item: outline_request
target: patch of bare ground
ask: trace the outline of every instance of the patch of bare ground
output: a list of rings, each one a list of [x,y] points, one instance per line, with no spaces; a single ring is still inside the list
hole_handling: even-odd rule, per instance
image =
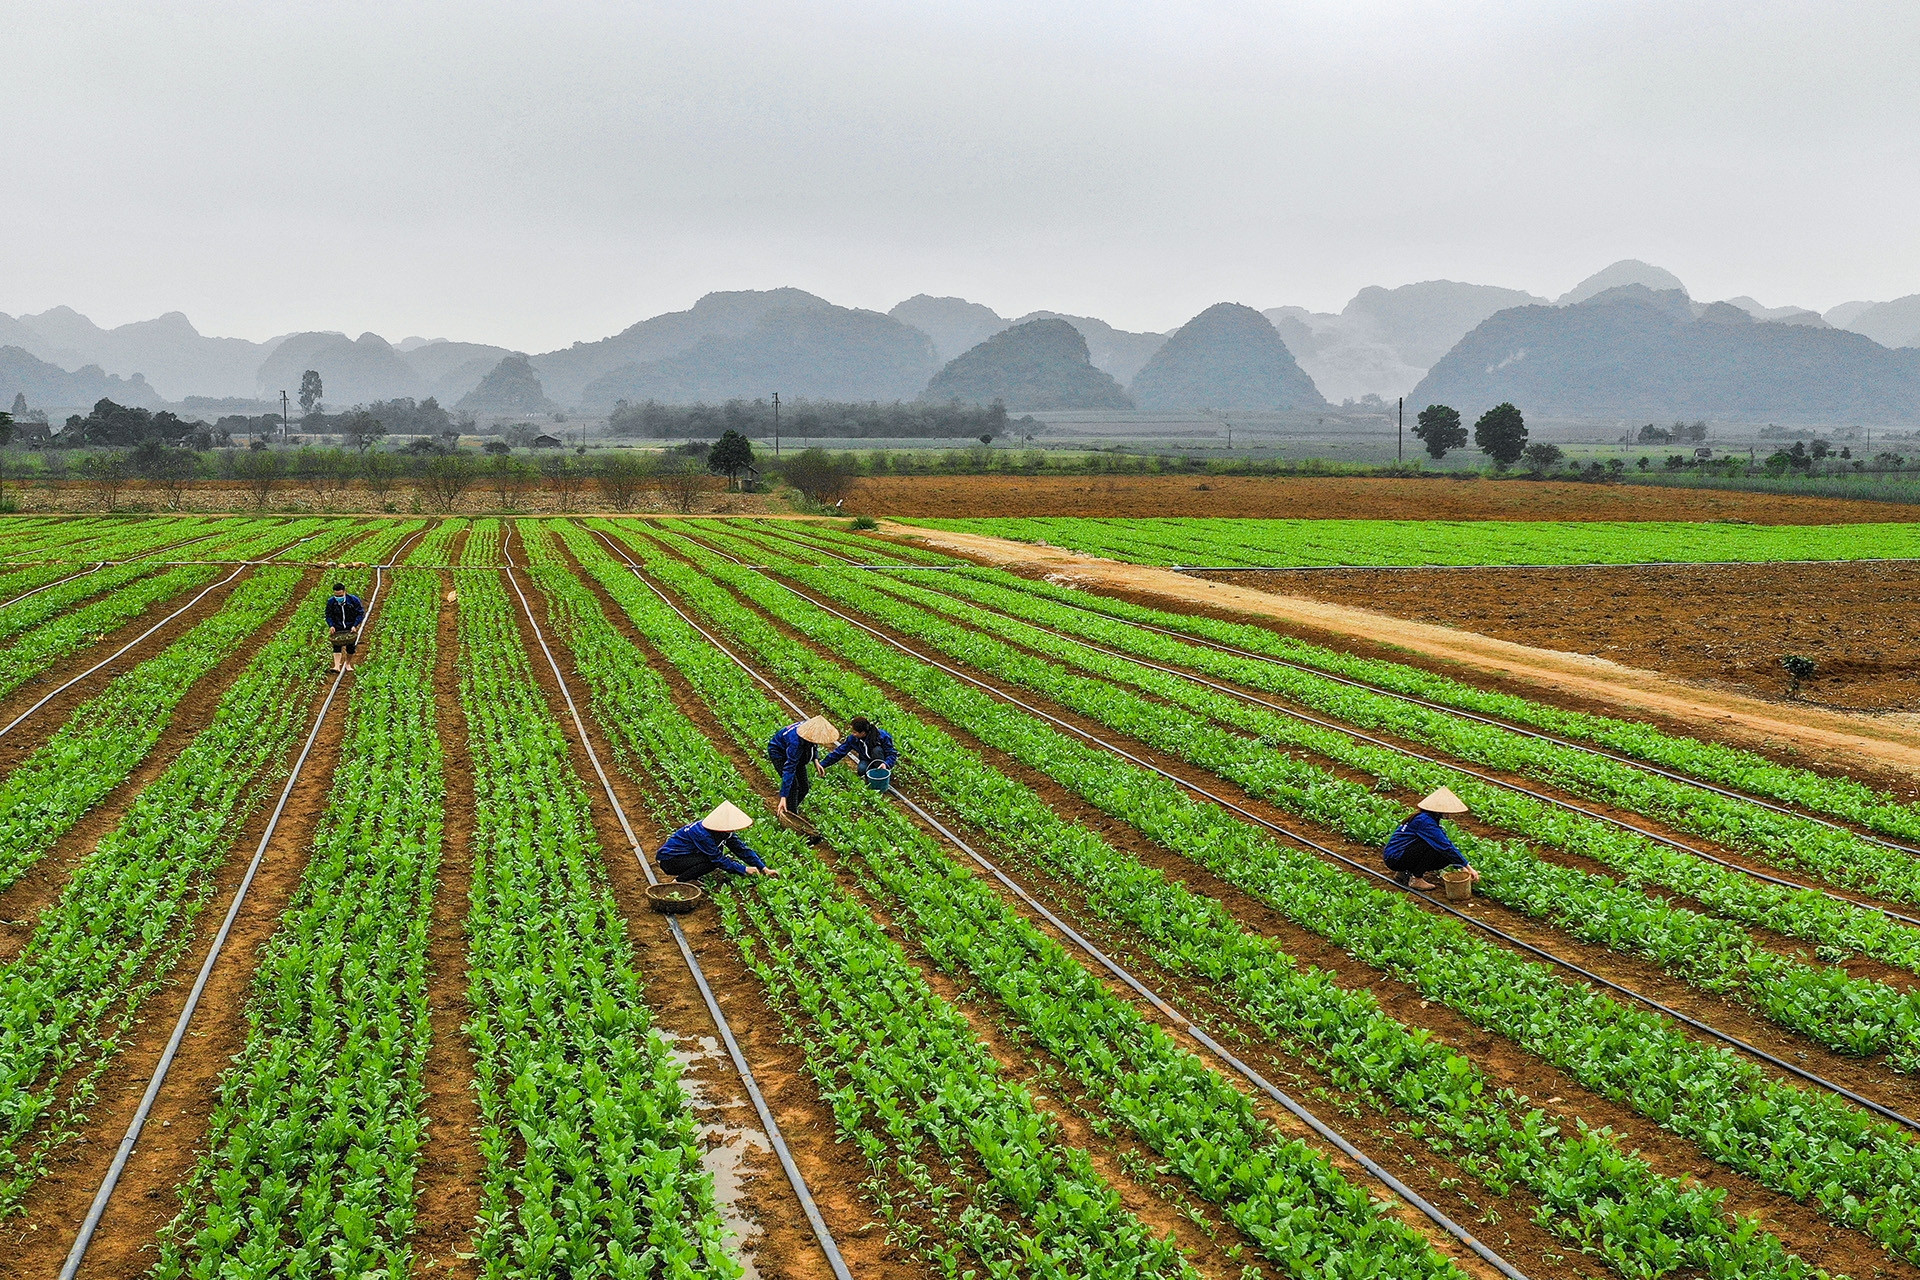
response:
[[[1774,702],[1585,655],[1541,648],[1345,605],[1211,581],[1190,574],[1079,555],[981,535],[889,527],[889,532],[917,536],[929,545],[1019,574],[1155,608],[1253,625],[1324,647],[1410,665],[1468,683],[1575,710],[1648,722],[1668,731],[1749,749],[1785,763],[1885,786],[1901,797],[1920,796],[1920,727],[1897,715],[1870,716],[1794,702]]]
[[[847,511],[900,518],[1068,516],[1103,518],[1140,518],[1162,516],[1337,519],[1668,521],[1744,520],[1759,524],[1867,523],[1908,520],[1910,508],[1871,501],[1774,495],[1714,490],[1436,476],[1413,478],[1168,475],[1000,475],[864,477],[856,482],[846,503]]]
[[[1792,653],[1813,658],[1818,666],[1799,696],[1809,704],[1848,711],[1914,711],[1920,707],[1920,566],[1903,563],[1854,563],[1450,570],[1433,576],[1401,571],[1335,570],[1300,573],[1209,573],[1207,579],[1367,608],[1410,620],[1452,627],[1535,646],[1584,654],[1780,701],[1794,696],[1781,657]]]
[[[1495,1084],[1529,1096],[1551,1114],[1615,1130],[1627,1150],[1639,1150],[1655,1168],[1672,1177],[1697,1179],[1726,1192],[1728,1209],[1753,1216],[1810,1263],[1857,1276],[1920,1276],[1859,1233],[1837,1226],[1816,1211],[1707,1160],[1696,1146],[1595,1092],[1501,1036],[1487,1032],[1381,970],[1366,965],[1183,856],[1160,846],[1038,773],[890,688],[895,699],[1039,794],[1051,808],[1203,896],[1219,901],[1248,931],[1271,938],[1301,962],[1324,968],[1345,987],[1370,989],[1388,1013],[1407,1025],[1425,1028],[1475,1061]],[[1161,969],[1148,960],[1164,993],[1184,999],[1193,1013],[1228,1020],[1283,1078],[1303,1079],[1345,1115],[1358,1113],[1286,1044],[1272,1039],[1238,1013],[1232,991],[1195,984],[1189,971]],[[1100,735],[1163,768],[1203,781],[1213,791],[1336,848],[1345,843],[1237,792],[1231,785],[1184,767],[1178,761],[1098,727]],[[1053,882],[1049,902],[1128,962],[1138,963],[1139,939],[1095,916],[1078,890]],[[1585,964],[1593,951],[1567,942],[1477,898],[1472,911],[1515,933]],[[1661,979],[1655,998],[1670,996],[1678,985],[1629,959],[1610,953],[1595,969],[1644,991],[1649,976]],[[1526,1194],[1519,1192],[1499,1204],[1500,1230],[1521,1250],[1520,1220],[1531,1210]],[[1460,1202],[1442,1176],[1427,1178],[1411,1164],[1395,1170],[1442,1206]],[[1544,1232],[1534,1243],[1539,1255],[1514,1254],[1531,1276],[1554,1275],[1558,1252]],[[1699,998],[1706,1020],[1724,1026],[1718,1003]],[[1798,1043],[1780,1046],[1797,1062],[1808,1050]],[[797,645],[819,648],[772,618]],[[1349,856],[1371,860],[1375,851],[1347,846]],[[1373,1140],[1392,1145],[1395,1136],[1375,1128]],[[1044,706],[1045,711],[1075,721],[1063,708]],[[1437,1159],[1423,1149],[1420,1162]],[[1022,689],[1020,697],[1041,706]]]
[[[614,896],[625,917],[655,1024],[675,1042],[696,1099],[718,1193],[733,1195],[724,1210],[744,1234],[749,1261],[768,1280],[815,1280],[832,1274],[798,1201],[775,1157],[729,1058],[704,1047],[718,1032],[663,917],[648,909],[645,878],[591,768],[556,683],[522,614],[515,612],[538,679],[569,741],[572,759],[588,793]],[[871,1173],[854,1149],[837,1142],[834,1114],[821,1098],[800,1050],[784,1038],[783,1025],[711,907],[679,919],[822,1216],[854,1275],[892,1280],[926,1280],[932,1270],[892,1242],[859,1190]],[[664,833],[651,819],[647,793],[614,751],[588,704],[587,687],[574,666],[570,649],[549,633],[549,642],[576,699],[592,740],[643,848],[654,847]],[[593,578],[574,568],[654,669],[671,678],[673,669],[643,644],[623,612],[606,597]],[[545,602],[528,575],[517,574],[544,629]]]
[[[223,1073],[248,1034],[244,1012],[260,953],[297,888],[341,751],[349,683],[335,700],[211,976],[190,1027],[89,1249],[82,1277],[141,1276],[155,1263],[158,1235],[181,1209],[176,1190],[200,1157]],[[49,1173],[29,1194],[15,1248],[0,1261],[0,1276],[42,1277],[56,1274],[158,1063],[193,981],[271,815],[275,787],[269,782],[215,878],[215,893],[195,926],[195,938],[170,981],[148,1004],[142,1019],[125,1041],[78,1138],[54,1156]]]
[[[466,721],[459,699],[457,668],[459,649],[457,609],[443,591],[437,626],[437,648],[434,681],[444,786],[441,856],[428,941],[428,997],[431,1037],[423,1070],[427,1132],[420,1154],[413,1243],[416,1269],[436,1276],[471,1277],[480,1274],[470,1243],[483,1203],[485,1160],[477,1139],[481,1118],[474,1089],[475,1061],[463,1027],[473,1012],[468,995],[466,926],[472,877],[475,792]]]
[[[41,913],[63,893],[74,870],[123,816],[129,802],[165,771],[198,733],[208,726],[228,689],[256,656],[258,646],[245,644],[193,685],[171,714],[157,742],[127,779],[101,799],[20,878],[0,893],[0,965],[14,960],[29,939]],[[255,635],[278,633],[310,584],[304,582],[286,606]]]

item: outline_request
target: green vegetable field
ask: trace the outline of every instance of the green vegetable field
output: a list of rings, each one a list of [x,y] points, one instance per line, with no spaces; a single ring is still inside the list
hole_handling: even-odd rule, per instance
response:
[[[1920,559],[1920,526],[1910,523],[1767,526],[1722,523],[1319,520],[1192,518],[1106,520],[1040,517],[1030,518],[918,519],[910,524],[1037,543],[1140,564],[1198,567],[1236,567],[1549,565]]]
[[[1254,620],[1180,612],[984,567],[836,519],[831,518],[0,517],[0,1228],[0,1275],[646,1277],[1552,1278],[1914,1276],[1920,1266],[1920,809],[1884,783],[1309,642]],[[1914,557],[1910,527],[1010,519],[918,522],[1158,565],[1560,564]],[[769,738],[811,716],[879,723],[900,753],[890,790],[844,764],[813,774],[803,828],[781,822]],[[691,914],[649,910],[663,840],[725,802],[754,819],[742,836],[777,876],[711,874]],[[1469,806],[1443,830],[1483,877],[1465,901],[1396,885],[1379,851],[1424,794],[1444,786]],[[347,672],[332,669],[328,599],[338,581],[365,607]]]

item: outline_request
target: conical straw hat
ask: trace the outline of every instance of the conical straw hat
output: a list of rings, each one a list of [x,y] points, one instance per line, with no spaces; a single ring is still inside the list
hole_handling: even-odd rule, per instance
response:
[[[1434,791],[1419,802],[1418,808],[1431,813],[1453,815],[1469,813],[1468,806],[1448,788],[1443,786]]]
[[[798,735],[805,740],[816,745],[826,745],[836,743],[839,736],[837,731],[830,721],[820,716],[815,716],[798,723]]]
[[[710,831],[726,833],[746,829],[754,823],[752,818],[730,802],[723,802],[701,821],[701,825]]]

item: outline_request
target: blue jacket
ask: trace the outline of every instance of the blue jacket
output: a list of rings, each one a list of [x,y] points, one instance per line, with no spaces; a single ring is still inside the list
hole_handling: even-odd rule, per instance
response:
[[[765,868],[764,860],[736,832],[716,833],[695,822],[672,832],[656,851],[656,861],[664,868],[668,860],[693,855],[703,857],[712,866],[717,866],[732,874],[744,875],[749,867]]]
[[[780,797],[790,797],[797,779],[808,765],[814,761],[818,751],[817,746],[800,737],[797,723],[780,730],[771,737],[767,745],[767,757],[781,773]]]
[[[821,764],[829,769],[850,752],[857,753],[863,772],[878,763],[892,771],[896,762],[896,752],[892,736],[875,725],[868,735],[851,733],[822,758]]]
[[[344,630],[356,627],[364,620],[365,610],[362,602],[356,595],[348,594],[343,597],[328,596],[325,608],[325,621],[331,630]]]
[[[1407,853],[1422,847],[1449,857],[1459,865],[1470,865],[1465,857],[1449,838],[1437,816],[1423,810],[1416,813],[1405,821],[1392,833],[1383,851],[1383,859],[1388,866],[1397,870],[1400,861]]]

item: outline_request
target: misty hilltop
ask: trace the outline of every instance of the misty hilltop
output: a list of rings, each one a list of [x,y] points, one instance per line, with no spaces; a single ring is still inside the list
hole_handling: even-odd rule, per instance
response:
[[[593,380],[580,392],[579,401],[588,409],[610,408],[616,401],[711,402],[737,398],[760,399],[776,391],[795,398],[847,401],[895,401],[915,398],[938,366],[932,341],[919,330],[883,314],[822,304],[769,309],[741,333],[705,336],[681,352],[663,358],[626,364]]]
[[[1076,327],[1064,319],[1051,317],[1019,323],[994,335],[951,361],[931,379],[920,399],[933,402],[953,400],[985,406],[999,400],[1010,413],[1055,410],[1133,408],[1132,400],[1112,376],[1090,363],[1088,342]]]
[[[1241,304],[1221,303],[1208,308],[1172,334],[1134,377],[1128,390],[1137,407],[1144,409],[1189,410],[1202,409],[1272,410],[1322,408],[1326,403],[1310,377],[1301,369],[1274,326],[1260,312]]]
[[[1762,320],[1727,302],[1700,307],[1679,290],[1655,291],[1637,282],[1608,289],[1572,306],[1525,306],[1500,312],[1479,325],[1433,368],[1414,390],[1408,408],[1447,403],[1469,418],[1504,400],[1525,406],[1529,412],[1562,417],[1704,417],[1756,420],[1920,422],[1920,349],[1890,350],[1859,333]]]

